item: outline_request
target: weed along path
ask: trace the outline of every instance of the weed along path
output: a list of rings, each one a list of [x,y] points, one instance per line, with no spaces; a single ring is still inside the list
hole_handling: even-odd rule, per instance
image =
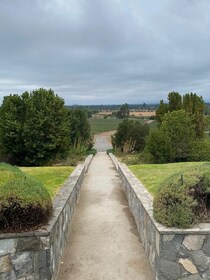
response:
[[[110,159],[104,151],[96,155],[93,159],[83,182],[78,204],[76,208],[69,238],[61,264],[59,274],[57,280],[154,280],[152,272],[138,236],[137,229],[132,215],[131,215],[125,195],[120,186],[121,181]]]

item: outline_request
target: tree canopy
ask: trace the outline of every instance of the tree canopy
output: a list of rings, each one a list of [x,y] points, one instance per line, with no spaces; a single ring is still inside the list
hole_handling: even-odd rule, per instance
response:
[[[90,141],[90,128],[88,127],[86,114],[81,110],[77,110],[74,112],[70,112],[64,105],[64,100],[54,93],[54,91],[50,89],[48,90],[41,88],[30,92],[26,92],[21,95],[16,95],[16,94],[4,97],[3,102],[0,108],[0,153],[3,160],[10,163],[18,165],[43,165],[56,158],[65,158],[69,152],[70,146],[77,146],[80,144],[87,146],[88,141]]]
[[[201,96],[199,96],[195,93],[186,93],[186,94],[182,96],[177,92],[169,92],[168,97],[168,103],[164,103],[161,99],[158,109],[157,107],[156,115],[157,119],[158,120],[160,124],[163,120],[165,114],[169,112],[178,111],[176,110],[184,109],[191,117],[192,122],[195,126],[195,133],[197,138],[203,138],[204,136],[205,124],[205,104]]]
[[[164,117],[159,130],[155,130],[151,132],[147,139],[146,148],[152,155],[154,158],[155,162],[160,163],[168,162],[185,161],[188,159],[192,142],[195,140],[195,126],[192,122],[190,115],[186,111],[182,109],[183,110],[178,110],[167,113]]]
[[[120,150],[124,152],[141,151],[144,149],[145,145],[145,139],[149,132],[149,126],[146,124],[142,124],[138,121],[135,121],[126,119],[121,123],[120,123],[116,132],[113,136],[112,139],[112,144],[114,148]]]
[[[129,109],[129,105],[126,103],[121,105],[119,110],[117,111],[116,116],[116,117],[121,119],[128,118],[130,113]]]

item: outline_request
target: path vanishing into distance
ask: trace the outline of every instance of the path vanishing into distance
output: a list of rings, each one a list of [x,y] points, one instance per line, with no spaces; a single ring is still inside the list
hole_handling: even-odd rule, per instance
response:
[[[127,199],[121,187],[122,182],[109,156],[104,152],[99,152],[94,157],[91,163],[88,171],[83,181],[79,200],[75,211],[68,242],[61,263],[57,280],[154,280],[153,275],[140,240],[138,234],[135,222],[128,205]]]

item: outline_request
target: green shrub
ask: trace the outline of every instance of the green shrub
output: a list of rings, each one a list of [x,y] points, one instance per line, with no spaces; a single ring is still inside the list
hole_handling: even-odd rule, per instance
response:
[[[154,216],[157,221],[169,227],[175,226],[176,227],[189,227],[190,225],[193,221],[193,215],[192,206],[190,206],[194,203],[193,198],[181,192],[174,191],[173,189],[169,189],[165,192],[163,192],[157,196],[154,202]]]
[[[127,119],[126,119],[121,123],[120,123],[115,134],[113,135],[112,136],[112,144],[113,148],[117,150],[122,151],[125,153],[129,153],[135,151],[143,151],[143,150],[145,146],[145,139],[146,137],[149,133],[149,128],[148,124],[143,124],[138,121],[131,120]]]
[[[110,153],[114,154],[115,152],[115,150],[113,149],[107,149],[107,151],[106,152],[108,156],[109,154]]]
[[[202,141],[196,141],[191,144],[189,157],[189,161],[210,161],[210,141],[206,140]]]
[[[97,154],[97,150],[93,148],[87,151],[88,155],[93,155],[93,156]]]
[[[16,167],[13,167],[7,164],[0,164],[0,230],[5,231],[19,231],[32,229],[47,221],[50,216],[52,212],[52,202],[49,194],[42,184],[42,183],[20,171],[20,169]]]
[[[204,164],[192,170],[188,170],[181,173],[177,173],[173,175],[168,178],[161,184],[160,189],[157,195],[154,199],[154,206],[153,210],[155,219],[166,226],[172,227],[172,226],[176,227],[185,228],[189,227],[194,222],[200,221],[206,219],[208,215],[208,209],[209,205],[208,201],[210,192],[210,173],[209,175],[210,163]]]

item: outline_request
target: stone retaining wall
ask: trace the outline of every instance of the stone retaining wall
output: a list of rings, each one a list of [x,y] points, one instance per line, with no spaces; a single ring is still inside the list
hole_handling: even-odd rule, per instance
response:
[[[54,200],[53,205],[54,211],[53,216],[49,223],[36,231],[23,233],[0,234],[0,280],[14,280],[18,279],[25,280],[52,280],[56,279],[60,260],[62,256],[68,237],[72,219],[84,175],[87,170],[93,155],[89,155],[83,164],[77,166],[77,167],[68,179]]]
[[[139,181],[124,164],[121,164],[111,153],[110,156],[123,182],[122,186],[126,194],[130,208],[136,222],[140,238],[144,247],[150,263],[155,275],[155,280],[195,280],[210,279],[210,224],[206,223],[198,224],[192,228],[188,229],[167,228],[155,221],[153,217],[153,198]]]

